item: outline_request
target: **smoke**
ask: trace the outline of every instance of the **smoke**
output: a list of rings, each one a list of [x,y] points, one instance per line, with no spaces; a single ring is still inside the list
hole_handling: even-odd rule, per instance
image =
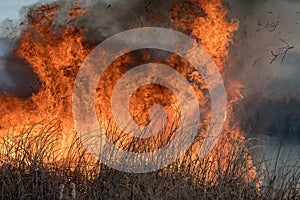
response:
[[[13,81],[11,77],[7,74],[6,69],[6,62],[7,58],[6,57],[8,51],[9,53],[10,49],[10,44],[8,44],[8,42],[3,39],[0,39],[0,92],[4,91],[11,90],[13,89],[15,85],[14,86]]]
[[[37,91],[40,85],[37,76],[33,73],[31,68],[29,64],[15,56],[13,51],[17,43],[17,39],[7,38],[0,38],[0,93],[7,92],[17,96],[21,98],[29,97],[32,93]]]
[[[1,21],[0,28],[0,93],[3,91],[5,91],[13,89],[14,86],[13,81],[9,76],[6,71],[5,60],[6,62],[6,55],[10,53],[8,52],[11,52],[12,45],[7,38],[8,38],[9,33],[12,32],[13,23],[12,21],[7,19],[2,22]]]
[[[15,56],[14,52],[13,52],[17,44],[21,29],[20,22],[17,20],[6,19],[0,22],[0,94],[4,92],[23,98],[29,97],[32,93],[37,91],[39,87],[37,76],[33,73],[31,68],[29,64]],[[26,6],[21,9],[20,14],[25,12],[30,7]]]
[[[85,31],[86,40],[91,43],[98,43],[111,36],[120,32],[133,28],[148,26],[170,27],[168,12],[173,5],[175,1],[171,0],[162,1],[156,0],[152,1],[146,0],[133,0],[129,1],[123,0],[87,0],[79,2],[79,6],[83,6],[88,10],[88,14],[71,22],[70,24],[75,24],[84,27]],[[74,5],[75,0],[71,1],[57,1],[61,6],[59,10],[54,24],[54,28],[59,31],[61,27],[65,24],[68,19],[68,13],[72,5]]]
[[[234,44],[231,48],[231,55],[229,71],[226,75],[231,79],[235,79],[242,83],[245,87],[243,92],[244,98],[236,108],[240,112],[236,112],[240,121],[241,125],[245,130],[249,130],[250,134],[277,136],[280,140],[284,138],[289,142],[294,139],[300,140],[300,111],[300,78],[300,43],[299,39],[300,31],[300,2],[288,0],[283,1],[279,0],[267,1],[258,0],[252,1],[230,1],[229,5],[232,16],[239,18],[240,23],[240,27],[236,35]],[[289,134],[295,135],[293,137]]]
[[[246,132],[246,136],[250,138],[256,138],[251,145],[257,148],[251,148],[258,164],[263,160],[268,159],[267,164],[270,169],[276,169],[276,165],[284,167],[287,163],[294,166],[300,166],[297,162],[299,157],[300,135],[300,44],[299,35],[300,37],[300,1],[294,0],[245,0],[237,1],[231,0],[228,5],[230,9],[230,15],[239,19],[240,23],[239,29],[236,33],[234,45],[231,48],[230,67],[227,68],[226,78],[237,80],[245,86],[243,92],[244,98],[235,107],[235,112],[240,128]]]
[[[299,63],[300,45],[299,41],[300,25],[300,2],[288,0],[284,1],[277,0],[273,1],[267,1],[257,0],[255,1],[246,1],[232,2],[231,6],[231,15],[237,16],[240,20],[240,28],[236,35],[235,47],[233,47],[232,64],[234,73],[245,86],[246,95],[261,92],[266,97],[277,95],[288,95],[296,91],[296,86],[300,84],[298,77],[300,72],[299,67]]]

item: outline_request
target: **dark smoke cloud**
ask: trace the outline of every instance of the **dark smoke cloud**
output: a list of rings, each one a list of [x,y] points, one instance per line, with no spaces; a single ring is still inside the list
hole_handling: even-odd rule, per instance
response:
[[[13,52],[14,46],[16,45],[16,41],[9,39],[0,39],[0,47],[1,45],[0,52],[0,93],[7,92],[11,93],[17,96],[22,98],[29,97],[32,93],[37,91],[40,85],[37,76],[33,73],[31,68],[29,64],[23,60],[16,57]]]

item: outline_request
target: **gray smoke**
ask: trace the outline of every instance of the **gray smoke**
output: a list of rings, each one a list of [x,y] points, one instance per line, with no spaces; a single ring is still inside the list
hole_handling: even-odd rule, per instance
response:
[[[0,93],[6,92],[7,93],[11,93],[19,97],[23,98],[30,96],[34,92],[38,90],[39,84],[36,75],[32,71],[30,65],[23,60],[20,59],[15,56],[13,51],[18,42],[19,32],[20,30],[17,23],[11,20],[4,20],[0,25],[1,29],[0,34]]]
[[[40,85],[37,76],[33,73],[31,68],[29,64],[22,60],[16,57],[13,52],[13,48],[17,42],[11,39],[0,39],[1,52],[0,57],[0,93],[5,92],[12,93],[12,94],[22,98],[29,97],[32,93],[37,91]]]
[[[231,61],[227,76],[231,79],[236,79],[245,85],[244,98],[239,104],[235,106],[237,118],[240,122],[240,127],[245,130],[249,137],[259,139],[252,144],[263,148],[254,148],[255,155],[266,155],[261,159],[268,159],[267,165],[274,170],[276,164],[283,166],[288,164],[292,166],[298,166],[300,141],[300,34],[300,1],[292,0],[247,0],[235,1],[231,0],[229,4],[232,16],[240,18],[240,27],[236,35],[234,44],[231,48]]]
[[[240,20],[240,27],[236,35],[234,46],[231,49],[231,60],[228,77],[239,80],[245,87],[244,93],[246,106],[240,114],[242,118],[249,118],[249,114],[255,111],[260,112],[261,103],[267,105],[269,101],[279,102],[281,101],[285,102],[294,99],[300,101],[300,43],[299,37],[300,33],[300,2],[287,0],[283,1],[277,0],[270,1],[266,0],[247,1],[231,1],[230,6],[232,16],[237,16]],[[251,108],[248,104],[252,101]],[[300,134],[300,130],[298,130],[296,134]],[[279,109],[274,107],[274,111]],[[272,112],[268,115],[273,116]],[[246,119],[243,122],[249,121]]]
[[[175,1],[171,0],[162,1],[156,0],[148,1],[150,0],[133,0],[129,1],[123,0],[87,0],[80,2],[80,5],[84,7],[89,11],[88,15],[85,15],[79,19],[72,22],[71,23],[84,27],[86,32],[85,31],[86,41],[94,43],[98,43],[107,38],[113,35],[131,28],[150,26],[170,27],[168,12],[173,5]],[[74,1],[56,1],[62,6],[59,11],[54,25],[57,30],[65,24],[68,19],[68,13]]]
[[[8,75],[6,66],[7,60],[7,56],[8,52],[11,52],[11,47],[12,45],[7,41],[9,40],[1,39],[0,40],[0,92],[3,91],[12,90],[15,86],[11,77]]]
[[[3,91],[10,90],[14,87],[13,80],[9,76],[6,71],[5,63],[7,54],[12,51],[12,45],[8,39],[9,34],[12,32],[13,22],[12,20],[4,20],[4,21],[0,23],[0,93]]]
[[[254,93],[261,92],[266,97],[270,97],[276,95],[288,95],[295,92],[299,92],[300,81],[298,78],[300,74],[299,66],[300,44],[299,38],[300,32],[300,2],[288,0],[283,1],[279,0],[267,1],[260,0],[252,1],[232,1],[231,15],[237,16],[240,20],[240,28],[237,34],[232,56],[232,66],[230,67],[244,84],[246,88],[246,95]]]

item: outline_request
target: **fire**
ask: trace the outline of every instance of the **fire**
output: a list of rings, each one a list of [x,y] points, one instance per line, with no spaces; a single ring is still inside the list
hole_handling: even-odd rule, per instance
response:
[[[20,40],[15,52],[18,57],[27,61],[32,67],[34,72],[38,75],[42,85],[39,91],[26,99],[20,99],[8,94],[0,96],[1,101],[0,132],[1,136],[7,135],[8,130],[8,137],[19,134],[24,127],[29,127],[38,122],[47,124],[54,121],[61,125],[55,132],[60,148],[65,149],[69,147],[76,136],[72,115],[72,89],[79,67],[88,54],[95,46],[84,42],[85,35],[82,28],[68,23],[89,12],[85,9],[80,7],[76,4],[72,7],[65,25],[62,30],[58,32],[54,30],[53,25],[59,6],[54,4],[52,5],[43,5],[38,8],[29,10],[25,23],[26,27],[22,31]],[[223,74],[228,56],[228,47],[232,41],[233,32],[238,29],[238,23],[234,21],[229,22],[226,20],[227,10],[223,5],[221,0],[189,0],[184,3],[175,3],[170,12],[170,19],[172,26],[197,39],[213,59]],[[160,62],[146,51],[142,51],[143,55],[138,61],[134,55],[125,55],[114,62],[99,83],[96,99],[96,107],[99,117],[111,119],[111,113],[108,109],[114,84],[128,70],[141,62],[153,61]],[[149,116],[146,111],[155,103],[162,103],[166,109],[177,107],[176,100],[172,93],[165,88],[154,85],[147,85],[140,88],[131,99],[131,112],[136,118],[136,122],[141,125],[147,123]],[[191,80],[193,88],[197,91],[197,96],[200,106],[206,110],[209,105],[209,96],[206,90],[206,85],[199,74],[195,73],[191,66],[184,60],[173,54],[169,54],[167,59],[163,62],[169,65]],[[227,120],[225,130],[220,141],[244,141],[243,133],[236,127],[232,121]],[[241,99],[240,91],[234,90],[242,88],[238,83],[229,83],[228,118],[231,118],[232,103]],[[220,149],[226,149],[224,156],[229,156],[231,151],[239,147],[220,142],[209,156],[209,160],[214,160]],[[112,141],[117,137],[125,138],[125,147],[133,142],[133,138],[119,131],[114,135],[109,136]],[[156,149],[165,143],[146,142],[142,139],[137,142],[143,142],[149,148]],[[208,110],[202,119],[205,124],[210,121],[210,116]],[[194,153],[199,150],[201,140],[193,146]],[[169,136],[163,135],[162,138],[154,138],[154,141],[164,141]],[[170,119],[177,114],[171,109],[169,113]],[[204,127],[198,135],[203,134],[208,127]],[[252,170],[249,174],[256,175]],[[105,82],[105,87],[101,86]]]

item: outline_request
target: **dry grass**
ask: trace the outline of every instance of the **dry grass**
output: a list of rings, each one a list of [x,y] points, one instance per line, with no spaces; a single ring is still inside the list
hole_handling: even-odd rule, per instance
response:
[[[299,168],[288,166],[272,171],[257,166],[258,178],[245,180],[244,167],[247,171],[248,164],[244,157],[245,151],[233,152],[225,166],[220,165],[212,171],[209,160],[205,159],[190,162],[188,155],[181,161],[176,161],[171,165],[159,171],[141,174],[134,174],[117,171],[93,160],[80,145],[80,142],[75,140],[68,152],[66,159],[58,159],[55,136],[56,125],[49,125],[42,128],[36,137],[31,134],[34,128],[24,129],[22,136],[7,139],[3,138],[1,143],[0,162],[0,199],[140,199],[236,199],[300,199],[300,179]],[[265,178],[263,187],[258,188],[259,176],[263,174]],[[209,173],[213,178],[206,177]]]

